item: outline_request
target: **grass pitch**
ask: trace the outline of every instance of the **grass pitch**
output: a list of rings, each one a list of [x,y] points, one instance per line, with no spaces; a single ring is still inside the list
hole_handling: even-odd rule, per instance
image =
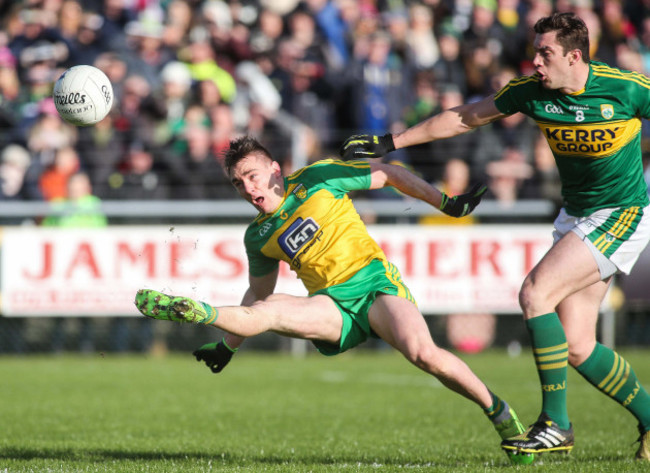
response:
[[[576,372],[570,371],[569,407],[576,434],[576,447],[570,456],[544,455],[532,466],[512,467],[498,446],[499,439],[480,409],[407,363],[395,352],[353,351],[330,359],[313,353],[300,360],[276,353],[247,353],[244,348],[221,374],[213,375],[189,354],[158,358],[91,355],[82,357],[0,357],[0,472],[445,472],[454,471],[625,472],[648,471],[648,465],[633,461],[637,435],[634,418],[621,407],[591,387]],[[537,415],[541,402],[537,375],[530,352],[513,359],[501,351],[463,357],[492,389],[513,404],[524,423],[531,423]],[[622,351],[647,388],[650,384],[649,351]]]

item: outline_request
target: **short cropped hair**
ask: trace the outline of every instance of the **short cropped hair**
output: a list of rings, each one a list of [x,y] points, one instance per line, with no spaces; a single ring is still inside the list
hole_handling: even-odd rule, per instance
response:
[[[269,151],[258,141],[254,138],[249,136],[244,136],[230,141],[229,148],[222,153],[225,169],[229,176],[233,167],[241,160],[253,153],[262,154],[272,160],[273,159]]]
[[[586,63],[590,62],[588,28],[582,19],[572,12],[559,13],[555,12],[550,16],[539,19],[534,26],[535,33],[540,34],[556,31],[557,35],[556,37],[557,41],[563,48],[564,56],[571,50],[578,49],[582,52],[582,60]]]

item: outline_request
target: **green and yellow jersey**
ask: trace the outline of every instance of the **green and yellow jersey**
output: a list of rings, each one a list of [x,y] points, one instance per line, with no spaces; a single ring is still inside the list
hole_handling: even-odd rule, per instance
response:
[[[542,88],[537,75],[520,77],[512,80],[495,95],[495,105],[504,114],[522,112],[535,120],[548,142],[556,160],[562,184],[562,193],[566,211],[572,216],[586,216],[599,209],[638,206],[645,207],[649,203],[646,184],[644,180],[641,153],[641,118],[650,118],[650,79],[639,73],[621,70],[593,60],[590,64],[589,76],[585,88],[578,92],[566,95],[558,91]]]
[[[284,178],[285,192],[282,202],[272,214],[260,214],[248,227],[244,238],[249,264],[249,271],[252,276],[261,277],[277,269],[280,260],[287,262],[304,284],[310,294],[346,281],[374,260],[387,261],[383,251],[367,232],[366,228],[347,194],[351,191],[369,189],[371,180],[368,162],[326,159],[301,169]]]

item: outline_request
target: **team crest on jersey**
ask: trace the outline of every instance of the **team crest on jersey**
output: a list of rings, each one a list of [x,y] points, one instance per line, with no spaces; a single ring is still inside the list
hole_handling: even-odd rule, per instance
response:
[[[600,106],[602,118],[609,119],[613,118],[614,114],[614,110],[613,105],[609,104],[601,104]]]
[[[296,197],[302,200],[304,200],[307,196],[307,190],[304,185],[301,183],[299,183],[292,192]]]
[[[292,259],[296,256],[300,249],[310,242],[318,232],[320,228],[318,224],[310,217],[305,219],[299,217],[282,233],[278,239],[278,243],[281,249]]]

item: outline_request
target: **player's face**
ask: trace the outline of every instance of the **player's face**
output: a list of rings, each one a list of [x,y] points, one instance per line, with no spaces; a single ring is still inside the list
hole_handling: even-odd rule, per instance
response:
[[[272,213],[281,203],[284,191],[283,179],[279,163],[259,153],[253,153],[240,160],[233,168],[230,173],[231,181],[241,196],[258,210],[263,213]]]
[[[533,64],[543,86],[549,89],[561,89],[565,87],[570,83],[571,73],[570,65],[573,59],[572,51],[564,55],[563,47],[556,41],[557,32],[549,32],[542,34],[538,34],[534,40],[535,54]]]

